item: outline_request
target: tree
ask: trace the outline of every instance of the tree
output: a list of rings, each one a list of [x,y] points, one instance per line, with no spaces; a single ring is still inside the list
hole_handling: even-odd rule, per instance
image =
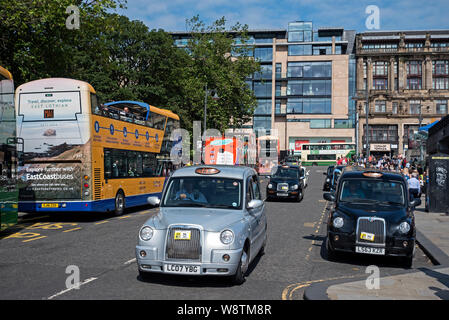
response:
[[[99,0],[95,1],[79,0],[0,0],[0,63],[11,71],[17,84],[19,84],[33,80],[47,77],[66,76],[73,68],[72,58],[77,42],[86,37],[98,34],[100,30],[105,30],[102,22],[105,18],[108,10],[124,6],[125,0]],[[80,29],[71,30],[67,28],[66,21],[69,15],[66,11],[67,7],[74,4],[79,7],[80,13]]]
[[[249,55],[253,48],[249,46],[236,46],[236,38],[244,43],[248,40],[247,25],[237,24],[231,27],[230,31],[226,31],[226,21],[224,17],[216,21],[211,26],[207,26],[196,16],[186,21],[191,35],[187,48],[193,61],[191,66],[187,71],[189,75],[184,84],[192,120],[201,120],[204,115],[203,111],[205,91],[205,84],[210,89],[214,88],[219,96],[218,100],[207,99],[207,127],[220,130],[223,134],[228,127],[239,127],[250,120],[252,116],[257,103],[256,98],[245,82],[252,74],[260,70],[260,64]]]

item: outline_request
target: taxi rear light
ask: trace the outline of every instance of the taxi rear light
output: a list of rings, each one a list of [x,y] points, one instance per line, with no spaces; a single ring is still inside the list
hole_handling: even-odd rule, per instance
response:
[[[366,177],[374,178],[378,178],[383,176],[383,174],[379,172],[365,172],[362,174]]]
[[[221,171],[215,168],[197,168],[195,171],[195,173],[203,175],[210,175],[217,174]]]
[[[85,188],[88,188],[89,186],[88,182],[87,184],[86,182],[84,185]]]

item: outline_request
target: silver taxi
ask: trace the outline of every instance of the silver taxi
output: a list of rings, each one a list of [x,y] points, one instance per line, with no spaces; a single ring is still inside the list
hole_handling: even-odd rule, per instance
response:
[[[263,254],[267,239],[267,222],[257,173],[254,169],[247,167],[225,166],[202,166],[186,167],[176,170],[167,182],[162,193],[162,199],[155,197],[148,197],[148,203],[161,206],[158,214],[150,218],[140,229],[136,249],[136,257],[140,276],[144,278],[149,272],[164,273],[168,274],[230,276],[234,283],[243,284],[249,264],[259,254]]]

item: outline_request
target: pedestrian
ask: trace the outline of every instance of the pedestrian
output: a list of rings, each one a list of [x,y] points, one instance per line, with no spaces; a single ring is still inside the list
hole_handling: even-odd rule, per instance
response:
[[[420,192],[421,189],[419,180],[417,178],[417,173],[413,172],[412,175],[412,177],[408,180],[408,184],[410,199],[412,201],[417,198],[419,198]]]

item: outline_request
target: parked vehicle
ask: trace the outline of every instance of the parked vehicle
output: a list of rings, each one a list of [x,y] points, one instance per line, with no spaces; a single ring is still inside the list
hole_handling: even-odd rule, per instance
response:
[[[338,182],[335,193],[324,193],[324,199],[333,202],[327,225],[327,249],[329,258],[334,259],[339,252],[355,252],[353,253],[401,257],[406,267],[411,267],[415,248],[415,237],[416,233],[413,209],[422,203],[420,199],[410,201],[407,184],[403,176],[397,173],[352,167],[344,170]]]

